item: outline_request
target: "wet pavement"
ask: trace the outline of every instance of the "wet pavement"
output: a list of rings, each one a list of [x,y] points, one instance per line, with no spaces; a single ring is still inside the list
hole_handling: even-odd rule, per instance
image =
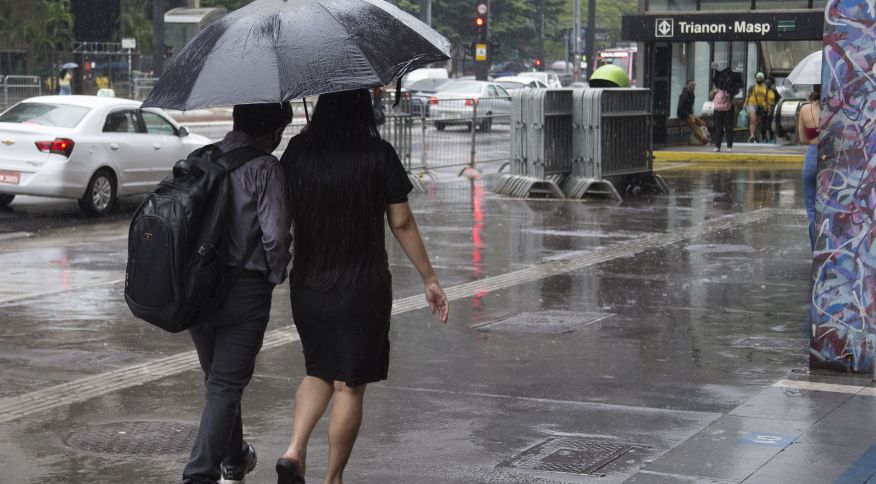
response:
[[[602,201],[513,200],[490,193],[495,174],[472,180],[443,172],[411,201],[433,261],[452,302],[450,324],[442,327],[426,310],[416,273],[393,240],[388,246],[395,286],[389,380],[369,386],[363,427],[346,475],[347,482],[385,483],[776,482],[864,482],[876,473],[876,391],[868,378],[806,371],[809,254],[799,166],[678,163],[658,167],[673,190],[669,195],[640,194],[621,204]],[[0,459],[5,483],[178,482],[198,420],[202,398],[201,376],[188,336],[165,334],[130,316],[122,297],[129,206],[111,219],[75,219],[75,204],[24,199],[0,215],[0,265]],[[247,482],[275,482],[272,463],[287,446],[292,395],[305,370],[299,341],[291,325],[287,287],[277,287],[266,342],[244,401],[245,433],[258,450],[261,462]],[[314,435],[309,454],[308,478],[317,483],[326,465],[327,431],[323,421]]]

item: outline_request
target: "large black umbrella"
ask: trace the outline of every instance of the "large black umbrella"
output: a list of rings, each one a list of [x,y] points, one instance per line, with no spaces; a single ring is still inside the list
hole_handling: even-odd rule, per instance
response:
[[[713,81],[717,88],[727,91],[731,96],[735,96],[745,85],[743,78],[741,73],[734,72],[731,68],[728,67],[722,70],[715,70]]]
[[[257,0],[210,25],[190,42],[166,70],[143,105],[181,110],[240,104],[280,102],[325,93],[386,85],[414,69],[449,58],[450,44],[448,40],[417,19],[383,0]]]

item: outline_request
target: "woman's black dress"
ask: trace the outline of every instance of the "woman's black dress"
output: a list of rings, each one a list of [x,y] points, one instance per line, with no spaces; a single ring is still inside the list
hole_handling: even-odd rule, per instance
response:
[[[362,245],[377,247],[371,255],[372,262],[380,265],[386,277],[360,277],[341,287],[318,289],[296,282],[295,273],[308,264],[308,254],[300,254],[296,246],[290,285],[293,318],[302,342],[307,375],[330,381],[342,381],[352,387],[387,379],[390,345],[388,336],[392,302],[391,280],[384,243],[385,205],[408,202],[407,196],[413,187],[401,162],[391,145],[382,141],[383,203],[376,206],[381,212],[372,218],[380,225],[379,230],[370,231],[370,237],[380,237],[380,241],[362,241]],[[284,157],[284,163],[295,163],[294,156]],[[289,149],[294,150],[294,140]]]

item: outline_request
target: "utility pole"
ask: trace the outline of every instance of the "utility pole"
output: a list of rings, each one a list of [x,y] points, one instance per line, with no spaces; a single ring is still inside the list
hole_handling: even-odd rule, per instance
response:
[[[587,36],[585,46],[585,53],[587,61],[587,66],[586,75],[588,80],[589,80],[595,68],[596,55],[595,44],[596,22],[596,0],[588,0],[588,19]]]
[[[420,19],[425,23],[431,27],[432,23],[432,0],[420,0]]]
[[[152,0],[153,10],[153,72],[156,77],[160,77],[163,73],[165,51],[164,26],[165,0]]]
[[[573,51],[573,62],[572,66],[573,80],[577,82],[581,80],[581,74],[580,63],[581,59],[580,40],[581,8],[581,0],[574,0],[574,15],[573,34],[574,38]]]
[[[538,0],[539,24],[539,34],[538,57],[541,61],[543,67],[544,66],[545,60],[545,45],[544,47],[545,39],[545,0]]]

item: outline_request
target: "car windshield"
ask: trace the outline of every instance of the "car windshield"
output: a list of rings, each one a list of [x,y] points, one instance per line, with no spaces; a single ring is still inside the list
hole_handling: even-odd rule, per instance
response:
[[[518,74],[519,77],[523,77],[541,79],[546,79],[547,75],[543,73],[537,72],[522,72]]]
[[[469,94],[479,94],[482,90],[482,84],[477,81],[458,81],[445,84],[441,87],[440,91]]]
[[[15,105],[0,116],[0,122],[6,123],[29,124],[65,128],[73,128],[80,122],[89,111],[88,107],[46,103],[33,103],[28,102]]]
[[[521,82],[509,81],[498,81],[497,83],[501,86],[507,89],[513,90],[515,89],[519,89],[525,87],[525,84]]]

